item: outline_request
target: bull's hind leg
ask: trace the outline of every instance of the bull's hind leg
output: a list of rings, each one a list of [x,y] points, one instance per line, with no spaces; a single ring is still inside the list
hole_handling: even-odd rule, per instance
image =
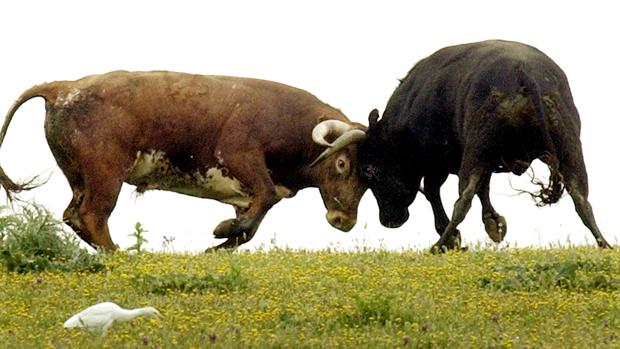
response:
[[[80,237],[83,240],[92,246],[92,241],[91,237],[85,234],[84,225],[79,215],[79,208],[83,200],[83,189],[75,187],[72,184],[73,196],[68,206],[65,210],[63,216],[63,222],[73,229]]]
[[[599,247],[604,248],[612,248],[604,238],[596,222],[591,205],[588,200],[589,191],[587,173],[583,159],[582,153],[580,148],[576,148],[569,152],[565,152],[565,156],[560,159],[560,164],[559,169],[564,179],[565,186],[574,203],[576,211],[584,224],[591,232],[595,238]]]
[[[484,180],[480,187],[478,194],[482,208],[482,218],[487,234],[494,242],[499,243],[503,240],[507,232],[507,226],[505,218],[496,212],[490,201],[489,195],[490,185],[490,180],[491,176],[489,174]]]
[[[111,239],[107,224],[107,220],[115,205],[120,189],[120,185],[111,187],[110,183],[100,183],[99,185],[82,187],[72,184],[73,196],[71,201],[63,215],[63,221],[73,229],[78,235],[84,241],[94,248],[100,247],[110,251],[115,250],[117,247]]]
[[[84,219],[85,207],[86,203],[85,198],[89,199],[86,201],[92,202],[92,195],[86,190],[84,173],[83,169],[87,167],[79,162],[79,155],[74,154],[70,156],[65,153],[63,148],[59,147],[55,147],[56,143],[51,142],[51,147],[60,167],[68,181],[73,193],[72,198],[68,206],[63,213],[63,222],[69,226],[83,241],[95,248],[99,246],[108,249],[114,249],[115,245],[111,241],[108,234],[106,239],[101,237],[102,234],[93,229],[87,225]],[[90,202],[89,206],[93,206]]]
[[[86,173],[77,174],[65,171],[73,192],[73,197],[63,216],[64,221],[86,242],[94,248],[100,247],[109,251],[117,249],[110,236],[107,220],[116,204],[122,183],[121,176],[111,171],[110,167],[84,170],[89,167],[83,166],[82,171]]]
[[[84,231],[90,236],[92,241],[91,245],[96,248],[101,247],[108,251],[113,251],[117,249],[111,238],[107,222],[109,217],[115,206],[121,186],[121,182],[116,186],[99,186],[96,188],[87,188],[85,192],[83,201],[79,209],[79,216],[84,225]]]

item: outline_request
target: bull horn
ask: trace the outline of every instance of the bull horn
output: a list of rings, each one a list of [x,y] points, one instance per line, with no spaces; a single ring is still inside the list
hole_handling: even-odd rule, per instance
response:
[[[333,143],[330,143],[324,138],[331,134],[337,137],[339,137],[346,132],[352,129],[351,125],[343,121],[330,119],[321,122],[315,126],[312,132],[312,138],[314,142],[320,145],[327,147],[333,147]]]
[[[313,167],[324,159],[347,146],[348,145],[365,139],[367,135],[365,131],[357,129],[350,129],[343,134],[339,137],[324,151],[311,163],[310,167]]]

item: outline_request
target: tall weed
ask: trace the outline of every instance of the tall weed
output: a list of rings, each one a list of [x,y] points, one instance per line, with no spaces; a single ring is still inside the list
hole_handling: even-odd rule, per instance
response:
[[[71,271],[88,271],[95,272],[106,269],[99,256],[90,254],[86,249],[81,248],[75,235],[64,230],[61,222],[54,218],[52,214],[44,207],[33,203],[22,204],[12,213],[8,212],[7,206],[0,208],[1,213],[0,220],[0,262],[5,266],[7,270],[22,273],[48,270]]]

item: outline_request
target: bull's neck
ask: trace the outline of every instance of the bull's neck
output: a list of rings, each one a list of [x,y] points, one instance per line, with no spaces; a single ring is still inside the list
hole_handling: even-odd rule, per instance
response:
[[[286,186],[292,189],[299,190],[310,187],[319,187],[320,183],[320,170],[318,170],[318,166],[312,168],[306,165],[299,168],[299,170],[295,172],[294,176],[289,176]]]

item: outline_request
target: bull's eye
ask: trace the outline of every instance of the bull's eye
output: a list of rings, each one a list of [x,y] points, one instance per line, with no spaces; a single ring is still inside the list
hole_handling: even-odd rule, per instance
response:
[[[370,181],[376,178],[376,168],[372,165],[368,164],[368,165],[363,166],[360,172],[361,172],[361,175],[365,180]]]
[[[347,159],[343,156],[336,158],[336,170],[341,174],[347,174],[349,170],[349,165]]]

